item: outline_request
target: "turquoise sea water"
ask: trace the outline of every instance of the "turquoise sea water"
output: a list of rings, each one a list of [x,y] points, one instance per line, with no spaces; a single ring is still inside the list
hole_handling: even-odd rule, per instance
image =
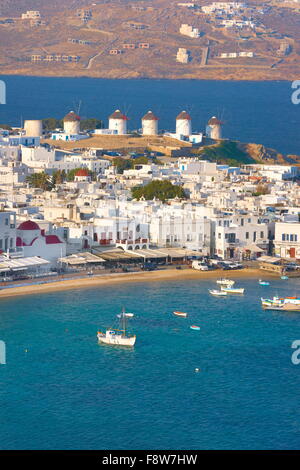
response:
[[[128,284],[5,299],[0,301],[0,338],[7,343],[7,365],[0,365],[0,449],[298,449],[300,444],[300,366],[293,365],[291,343],[300,337],[300,314],[262,311],[259,301],[260,296],[281,294],[294,295],[299,291],[299,280],[271,281],[271,287],[261,287],[256,280],[242,280],[238,284],[246,288],[245,295],[222,299],[209,296],[207,289],[216,285],[213,281],[163,282]],[[97,345],[96,330],[111,325],[123,304],[137,315],[130,322],[131,328],[137,335],[137,343],[133,350]],[[171,315],[174,308],[189,312],[187,319]],[[192,324],[201,326],[201,331],[190,330]]]
[[[95,117],[104,120],[106,125],[108,116],[118,107],[130,117],[128,125],[131,130],[141,128],[140,118],[151,108],[160,118],[159,129],[174,130],[176,115],[184,109],[191,113],[194,131],[203,131],[209,118],[217,114],[224,122],[224,137],[236,139],[245,142],[256,142],[272,147],[283,153],[300,154],[300,105],[294,105],[291,101],[292,90],[290,82],[247,82],[183,80],[119,80],[80,78],[52,78],[12,76],[0,76],[7,84],[7,104],[0,106],[0,122],[18,126],[26,119],[39,119],[47,117],[61,118],[72,109],[79,112],[82,117]]]

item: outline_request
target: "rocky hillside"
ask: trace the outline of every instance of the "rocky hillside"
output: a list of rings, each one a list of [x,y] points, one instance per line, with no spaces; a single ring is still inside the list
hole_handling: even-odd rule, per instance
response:
[[[211,145],[207,145],[199,150],[197,154],[203,158],[208,160],[231,165],[238,165],[250,163],[285,164],[300,164],[300,156],[294,155],[289,155],[285,156],[274,149],[268,148],[261,144],[249,143],[243,143],[236,141],[229,141],[225,140],[220,143]]]

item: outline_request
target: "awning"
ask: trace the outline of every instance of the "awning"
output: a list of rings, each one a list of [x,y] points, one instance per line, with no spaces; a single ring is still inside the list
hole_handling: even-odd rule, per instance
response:
[[[245,247],[243,247],[244,252],[245,251],[248,251],[257,253],[261,253],[265,251],[266,250],[261,249],[261,248],[254,244],[250,244],[252,245],[249,245]]]
[[[20,270],[25,270],[28,268],[36,267],[50,264],[50,262],[42,258],[36,256],[34,257],[28,257],[15,259],[11,259],[7,258],[7,259],[2,258],[0,265],[0,268],[1,272],[9,271],[11,270],[15,271]]]
[[[73,266],[78,265],[95,264],[93,263],[100,264],[105,262],[105,260],[104,259],[88,252],[80,253],[71,255],[66,257],[61,258],[57,261]]]
[[[99,252],[99,255],[106,261],[123,261],[135,259],[136,260],[143,257],[139,253],[140,250],[135,251],[127,250],[129,251],[124,251],[124,250],[120,248],[116,248],[116,249]]]
[[[266,256],[261,256],[259,259],[260,262],[264,262],[268,263],[275,264],[280,262],[280,259],[276,257]]]

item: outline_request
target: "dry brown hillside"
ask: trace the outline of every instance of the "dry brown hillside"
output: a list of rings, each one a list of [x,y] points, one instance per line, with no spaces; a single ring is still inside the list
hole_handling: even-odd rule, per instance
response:
[[[206,14],[201,7],[211,4],[211,0],[195,0],[195,8],[182,7],[177,0],[97,0],[90,2],[82,0],[0,0],[0,62],[2,74],[21,74],[47,76],[82,76],[116,78],[185,78],[207,79],[292,80],[300,77],[300,4],[271,2],[267,4],[261,0],[250,0],[245,7],[230,14]],[[186,24],[198,30],[198,38],[179,33],[181,24]],[[21,19],[21,14],[28,10],[38,10],[41,14],[41,19]],[[176,60],[179,48],[187,51],[188,63],[183,63]],[[234,26],[227,22],[234,21]]]

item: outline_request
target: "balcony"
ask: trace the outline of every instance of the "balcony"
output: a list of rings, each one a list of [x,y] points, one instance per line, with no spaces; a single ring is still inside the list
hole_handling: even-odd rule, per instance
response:
[[[240,244],[240,240],[238,239],[225,239],[225,243],[228,245],[236,246],[236,245]]]
[[[101,246],[105,246],[113,244],[112,243],[112,239],[103,239],[99,241],[99,243]]]
[[[148,248],[149,244],[149,240],[145,238],[139,238],[134,240],[118,239],[116,241],[116,245],[117,245],[126,250],[126,249],[133,250],[145,248]]]

